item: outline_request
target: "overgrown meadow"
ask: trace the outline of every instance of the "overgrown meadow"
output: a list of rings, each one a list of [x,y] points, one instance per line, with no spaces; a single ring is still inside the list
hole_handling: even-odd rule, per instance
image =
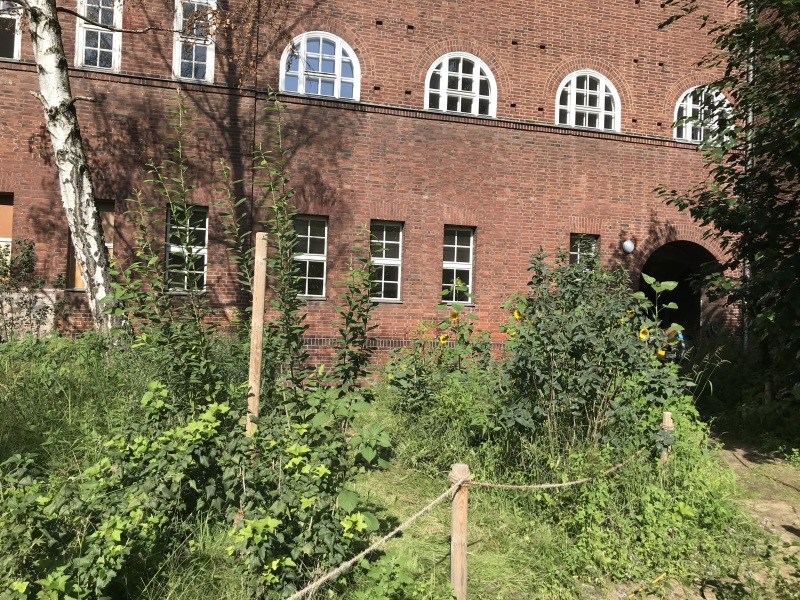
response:
[[[246,317],[225,332],[214,327],[201,285],[187,278],[183,295],[165,294],[160,243],[148,237],[146,224],[166,217],[165,209],[148,208],[147,193],[163,198],[186,238],[169,241],[185,248],[185,274],[202,272],[192,251],[192,185],[182,140],[186,109],[178,105],[172,157],[162,165],[150,164],[151,178],[133,205],[142,226],[133,260],[118,267],[114,294],[106,306],[128,322],[127,330],[107,335],[33,337],[15,328],[0,341],[0,598],[285,598],[349,558],[444,490],[450,463],[468,462],[476,480],[520,484],[558,482],[599,475],[613,465],[626,463],[614,473],[570,489],[532,492],[471,490],[476,545],[470,555],[470,590],[487,598],[561,598],[589,596],[610,585],[637,587],[664,572],[667,581],[725,578],[763,554],[762,537],[732,503],[733,477],[722,467],[694,404],[695,381],[681,371],[655,305],[631,291],[626,275],[588,260],[571,266],[564,256],[533,255],[528,290],[508,300],[505,348],[497,353],[463,302],[443,305],[440,322],[421,325],[413,346],[392,355],[384,366],[370,368],[369,333],[373,327],[367,249],[355,250],[335,326],[339,346],[331,368],[311,368],[303,344],[304,308],[295,291],[293,208],[280,131],[273,147],[256,153],[262,204],[270,213],[269,296],[273,318],[266,324],[260,416],[254,435],[245,435],[249,333]],[[361,599],[450,598],[445,505],[428,517],[429,530],[413,529],[319,593],[323,597]],[[240,200],[227,192],[225,227],[244,288],[251,283],[253,265]],[[659,429],[663,411],[673,412],[675,436]],[[219,189],[234,188],[223,166]],[[648,280],[658,294],[675,284]],[[16,273],[12,267],[0,285],[10,286]]]

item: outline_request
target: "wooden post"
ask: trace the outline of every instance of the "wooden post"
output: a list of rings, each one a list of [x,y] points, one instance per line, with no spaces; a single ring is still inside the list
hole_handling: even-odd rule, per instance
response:
[[[259,402],[262,358],[266,280],[267,234],[261,232],[256,234],[253,284],[252,289],[251,339],[250,350],[248,400],[248,413],[246,427],[246,435],[251,435],[255,426],[250,417],[259,417]]]
[[[674,432],[674,425],[671,412],[664,412],[662,415],[662,420],[661,429],[664,431]],[[664,448],[661,452],[661,456],[660,456],[662,464],[667,464],[669,460],[669,448]]]
[[[467,535],[468,513],[468,488],[466,484],[459,487],[454,495],[452,505],[451,532],[451,582],[455,595],[456,600],[466,600],[467,596]],[[468,465],[464,464],[452,464],[449,478],[452,485],[469,477],[470,473]]]

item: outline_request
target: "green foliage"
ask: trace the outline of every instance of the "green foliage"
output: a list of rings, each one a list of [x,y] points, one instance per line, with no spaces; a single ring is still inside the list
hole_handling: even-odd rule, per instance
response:
[[[661,190],[667,201],[690,213],[697,221],[710,227],[710,232],[729,253],[729,275],[717,275],[709,282],[719,295],[743,301],[754,332],[763,340],[762,351],[767,360],[763,366],[775,380],[775,387],[793,388],[797,383],[796,359],[800,348],[800,287],[800,247],[797,234],[800,162],[800,129],[797,125],[797,116],[800,111],[800,74],[796,66],[800,60],[800,37],[796,31],[800,18],[800,4],[794,1],[768,0],[738,0],[732,3],[738,10],[738,18],[731,22],[714,25],[708,32],[714,41],[715,51],[700,66],[714,68],[723,74],[708,87],[726,95],[731,101],[730,117],[718,133],[700,146],[711,175],[688,190]],[[702,14],[703,6],[695,0],[669,0],[667,4],[675,6],[684,14]],[[784,414],[795,414],[798,405],[796,399]]]
[[[11,246],[0,246],[0,344],[16,335],[27,333],[40,334],[51,326],[52,322],[62,314],[64,309],[63,301],[48,300],[43,290],[45,283],[44,279],[36,275],[36,259],[35,244],[29,240],[21,239],[14,241],[13,253]],[[57,281],[55,287],[63,287],[63,282]]]
[[[513,498],[495,498],[513,504],[520,513],[536,515],[537,526],[547,526],[569,541],[554,552],[558,555],[538,568],[537,585],[545,597],[570,597],[575,591],[571,584],[601,579],[640,580],[661,569],[678,578],[710,567],[725,572],[738,545],[754,545],[745,521],[726,499],[732,491],[732,480],[719,475],[714,453],[689,393],[694,383],[680,375],[678,365],[666,359],[678,324],[662,331],[658,309],[640,292],[632,295],[626,273],[604,269],[592,260],[570,265],[563,254],[552,260],[540,252],[531,258],[529,293],[515,296],[505,305],[510,317],[502,328],[508,338],[503,355],[493,360],[483,339],[457,309],[440,323],[441,339],[422,332],[413,348],[398,353],[386,368],[390,411],[396,414],[396,429],[404,434],[397,448],[398,458],[407,465],[440,473],[456,462],[467,462],[477,479],[524,484],[567,481],[594,475],[623,460],[630,461],[620,472],[562,491],[521,492]],[[671,410],[676,428],[675,436],[660,430],[662,412]],[[677,284],[645,278],[657,296]],[[657,457],[662,449],[671,450],[669,465],[663,467]]]

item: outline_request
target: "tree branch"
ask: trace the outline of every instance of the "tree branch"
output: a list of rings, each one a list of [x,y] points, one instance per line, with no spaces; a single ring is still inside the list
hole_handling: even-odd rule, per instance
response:
[[[59,12],[65,13],[76,17],[91,25],[108,31],[122,33],[131,33],[140,34],[152,31],[169,32],[176,33],[176,29],[151,26],[141,29],[130,29],[118,28],[111,26],[102,24],[92,20],[76,11],[59,5],[56,9]]]

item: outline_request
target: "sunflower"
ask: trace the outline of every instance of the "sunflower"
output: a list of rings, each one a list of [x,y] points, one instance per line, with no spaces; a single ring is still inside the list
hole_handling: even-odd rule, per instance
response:
[[[625,324],[627,321],[625,317],[620,317],[619,322],[620,320],[620,324]]]
[[[648,329],[646,328],[641,328],[639,332],[639,336],[640,340],[645,340],[649,337],[650,333]]]
[[[661,359],[665,358],[666,354],[666,353],[664,349],[659,349],[656,354],[659,359]]]
[[[438,336],[438,337],[440,344],[445,344],[448,342],[449,338],[448,334],[444,333]]]
[[[514,337],[516,334],[517,333],[515,329],[507,329],[506,332],[509,338],[510,337]]]
[[[522,314],[519,310],[515,308],[513,312],[513,316],[515,320],[519,321],[522,320],[523,315]]]
[[[629,309],[626,311],[626,315],[628,319],[633,319],[634,315],[635,314],[633,310]]]
[[[449,317],[452,322],[458,321],[459,317],[459,315],[458,311],[454,311],[456,310],[452,311],[451,312],[449,316]]]

